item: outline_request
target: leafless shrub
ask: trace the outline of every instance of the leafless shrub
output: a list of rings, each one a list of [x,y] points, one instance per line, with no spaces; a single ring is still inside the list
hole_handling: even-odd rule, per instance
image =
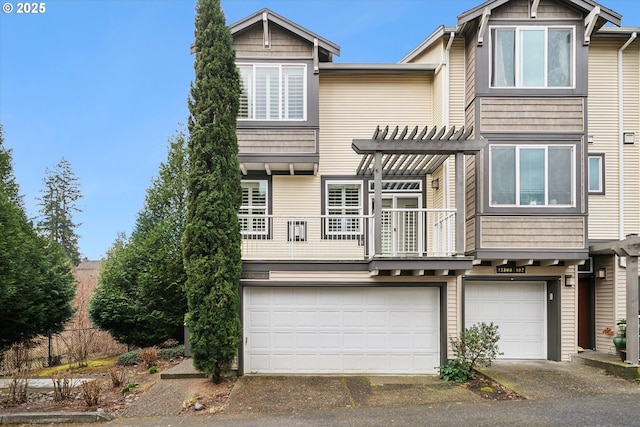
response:
[[[154,346],[155,347],[151,347],[143,349],[140,354],[141,357],[147,368],[156,365],[158,359],[158,355],[157,348]]]
[[[103,389],[101,380],[95,379],[94,380],[82,382],[79,386],[81,394],[85,401],[89,407],[96,406],[98,405]]]
[[[66,349],[66,353],[70,362],[75,363],[80,367],[87,366],[89,356],[91,353],[94,338],[98,330],[94,328],[81,328],[77,329],[70,329],[59,335]]]
[[[24,371],[14,371],[8,384],[8,402],[14,404],[18,404],[26,402],[28,389],[29,379]]]
[[[71,373],[67,371],[57,372],[52,374],[51,377],[53,383],[54,393],[54,400],[59,401],[66,400],[70,398],[73,391],[74,385],[74,379],[71,374]]]
[[[2,356],[2,371],[6,374],[12,374],[15,372],[23,372],[28,371],[31,367],[31,348],[36,344],[32,342],[24,343],[25,342],[13,344]]]
[[[109,368],[109,374],[111,382],[113,388],[119,388],[123,386],[125,382],[126,376],[125,369],[117,367]]]

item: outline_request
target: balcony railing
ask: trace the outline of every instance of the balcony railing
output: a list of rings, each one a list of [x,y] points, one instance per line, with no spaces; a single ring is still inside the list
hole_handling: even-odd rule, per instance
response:
[[[361,260],[375,257],[445,257],[455,254],[455,209],[382,209],[382,228],[380,234],[382,250],[375,254],[375,237],[374,216],[342,215],[292,216],[270,215],[239,215],[243,231],[242,256],[244,260]]]

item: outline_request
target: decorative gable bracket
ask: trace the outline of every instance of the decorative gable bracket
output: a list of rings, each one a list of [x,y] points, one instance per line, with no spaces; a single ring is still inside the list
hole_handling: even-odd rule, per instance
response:
[[[487,25],[491,15],[491,10],[487,5],[483,11],[478,31],[478,43],[477,41],[478,46],[482,46],[484,41],[484,35],[486,31]]]
[[[590,39],[593,32],[598,19],[601,13],[601,9],[600,6],[595,6],[592,10],[587,16],[584,21],[585,27],[584,42],[582,43],[586,46],[590,44]]]
[[[530,12],[530,16],[532,19],[537,17],[537,12],[540,1],[541,0],[531,0]]]

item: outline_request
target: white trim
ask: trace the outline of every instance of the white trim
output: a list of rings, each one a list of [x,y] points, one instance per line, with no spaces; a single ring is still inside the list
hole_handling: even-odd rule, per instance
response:
[[[238,117],[237,121],[294,121],[301,122],[307,120],[307,91],[307,64],[301,63],[294,63],[278,64],[255,62],[238,62],[236,67],[251,67],[251,93],[248,98],[251,102],[251,107],[248,106],[247,114],[251,113],[249,117]],[[256,88],[256,68],[273,68],[278,70],[278,118],[273,118],[269,117],[269,112],[266,113],[267,118],[256,118],[256,105],[257,101]],[[283,93],[283,86],[287,84],[284,80],[283,69],[291,68],[295,69],[302,68],[302,118],[292,118],[286,117],[286,108],[283,104],[284,100]]]
[[[572,208],[576,206],[576,193],[575,189],[576,179],[575,175],[576,167],[576,151],[574,145],[562,144],[557,145],[553,144],[545,145],[535,144],[489,144],[489,206],[494,207],[542,208]],[[532,205],[520,204],[520,151],[529,149],[544,149],[544,204],[538,205]],[[515,190],[515,204],[499,204],[493,203],[492,190],[493,189],[492,182],[492,162],[493,148],[508,148],[510,147],[515,149]],[[549,148],[567,148],[571,150],[571,204],[550,204],[549,197],[548,167],[549,161]]]
[[[533,89],[548,89],[552,90],[567,89],[576,89],[576,29],[574,25],[555,25],[543,26],[521,25],[493,25],[489,27],[489,87],[496,89]],[[571,31],[572,42],[571,49],[571,85],[567,86],[548,86],[548,29],[566,29]],[[521,80],[522,71],[520,66],[521,54],[520,42],[521,40],[520,34],[522,30],[544,30],[544,86],[523,86]],[[495,86],[493,82],[494,54],[494,42],[493,37],[495,29],[514,29],[514,71],[515,81],[514,86]]]

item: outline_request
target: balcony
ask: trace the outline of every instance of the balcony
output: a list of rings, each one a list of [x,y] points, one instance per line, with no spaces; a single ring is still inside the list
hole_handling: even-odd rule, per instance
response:
[[[430,257],[452,257],[455,253],[455,235],[456,213],[455,209],[382,209],[382,228],[379,233],[382,243],[382,252],[377,254],[374,250],[374,238],[376,234],[373,215],[293,215],[289,216],[273,215],[239,215],[243,232],[242,251],[243,260],[275,261],[294,260],[312,260],[355,261],[377,259],[410,259]]]

